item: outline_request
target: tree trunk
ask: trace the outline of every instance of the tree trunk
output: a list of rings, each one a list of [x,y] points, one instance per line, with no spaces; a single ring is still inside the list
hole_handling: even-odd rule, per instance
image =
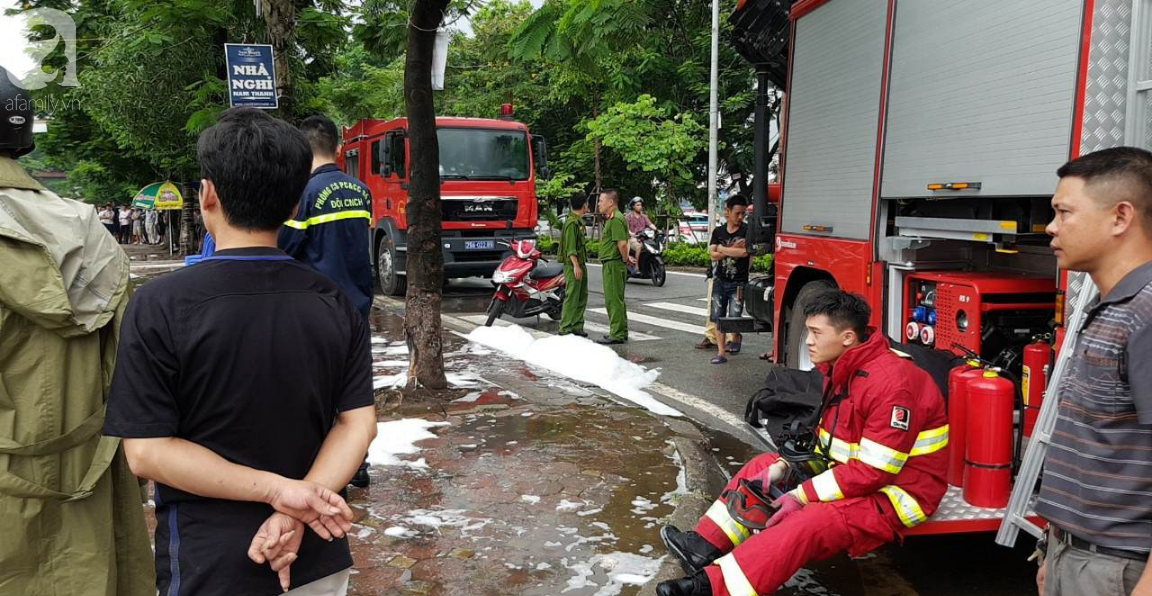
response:
[[[185,256],[193,254],[191,249],[194,241],[193,237],[194,207],[197,203],[197,199],[186,196],[180,219],[180,253]]]
[[[405,334],[410,353],[410,382],[432,389],[447,389],[443,358],[441,310],[444,261],[441,246],[441,211],[438,142],[436,132],[434,97],[431,82],[431,68],[436,30],[440,25],[449,0],[415,0],[412,5],[408,33],[405,70],[405,95],[411,158],[409,197],[407,208],[408,228],[407,273],[408,282],[406,295]]]
[[[291,0],[262,0],[259,4],[263,18],[266,24],[273,50],[277,92],[279,99],[279,111],[282,118],[290,122],[295,122],[295,109],[289,62],[291,46],[291,39],[294,29],[296,18],[295,3]]]
[[[600,137],[593,138],[594,148],[594,172],[595,190],[597,194],[603,190],[601,166],[601,155],[602,145]],[[599,116],[599,100],[598,94],[593,97],[593,120]]]

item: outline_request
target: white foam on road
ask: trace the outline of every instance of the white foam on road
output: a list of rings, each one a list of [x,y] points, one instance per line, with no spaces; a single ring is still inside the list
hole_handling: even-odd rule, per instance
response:
[[[391,466],[404,466],[423,470],[428,467],[423,458],[414,462],[399,459],[397,455],[411,455],[421,451],[416,442],[437,437],[427,429],[442,426],[449,426],[448,422],[434,422],[418,418],[412,418],[378,423],[378,431],[376,439],[369,446],[368,461],[370,465]]]
[[[610,331],[609,326],[589,321],[585,321],[583,330],[591,335],[598,334],[608,334]],[[661,339],[660,337],[629,330],[629,341],[652,341]],[[477,315],[464,315],[458,318],[479,325],[484,325],[487,319],[487,315],[479,314]],[[494,322],[494,326],[498,326],[505,327],[515,325],[511,322],[502,320],[498,320]]]
[[[681,412],[656,400],[644,390],[658,379],[659,370],[645,368],[622,358],[612,349],[573,335],[537,338],[519,326],[478,327],[466,336],[469,340],[494,348],[526,362],[582,382],[596,385],[620,397],[659,415],[682,416]]]

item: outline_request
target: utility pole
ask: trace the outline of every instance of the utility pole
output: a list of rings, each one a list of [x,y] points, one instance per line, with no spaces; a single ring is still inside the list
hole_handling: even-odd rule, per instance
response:
[[[719,63],[719,0],[712,0],[712,28],[709,129],[708,185],[709,225],[708,235],[716,227],[720,210],[717,185],[718,161],[718,138],[719,118],[718,95]]]

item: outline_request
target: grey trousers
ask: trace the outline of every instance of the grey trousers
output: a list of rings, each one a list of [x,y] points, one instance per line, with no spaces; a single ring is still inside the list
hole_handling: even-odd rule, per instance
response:
[[[1145,561],[1134,560],[1081,550],[1056,540],[1050,529],[1048,539],[1048,552],[1045,562],[1047,569],[1044,596],[1130,596],[1145,569]]]
[[[350,568],[339,572],[286,592],[284,596],[346,596],[350,578]]]

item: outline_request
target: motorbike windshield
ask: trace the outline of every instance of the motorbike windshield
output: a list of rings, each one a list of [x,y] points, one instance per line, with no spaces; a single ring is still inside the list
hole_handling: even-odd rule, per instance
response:
[[[519,131],[463,128],[439,128],[437,132],[440,157],[440,175],[442,179],[479,180],[499,180],[528,181],[530,170],[527,133]]]

